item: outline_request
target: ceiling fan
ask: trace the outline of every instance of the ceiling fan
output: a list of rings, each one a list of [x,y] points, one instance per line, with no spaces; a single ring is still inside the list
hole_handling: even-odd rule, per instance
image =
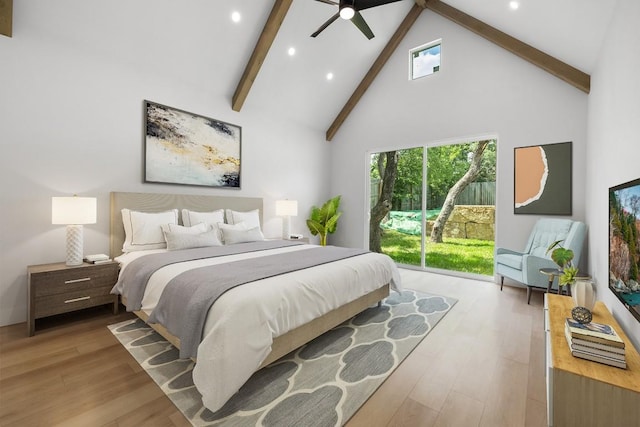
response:
[[[331,0],[316,0],[316,1],[336,6],[338,6],[339,11],[329,19],[310,36],[312,37],[316,37],[331,24],[340,17],[346,20],[351,20],[354,24],[368,39],[372,39],[374,35],[372,31],[360,13],[361,9],[362,10],[395,2],[400,0],[338,0],[338,2]]]

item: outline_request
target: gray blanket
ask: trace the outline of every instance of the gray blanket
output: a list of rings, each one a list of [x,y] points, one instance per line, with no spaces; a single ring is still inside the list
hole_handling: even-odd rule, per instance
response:
[[[244,253],[297,245],[302,243],[293,241],[275,240],[277,241],[262,241],[225,246],[207,247],[151,254],[139,258],[131,262],[121,273],[118,280],[111,293],[116,294],[121,285],[123,290],[122,294],[126,301],[127,311],[135,311],[140,309],[147,283],[152,274],[161,268],[169,265],[186,261]]]
[[[195,357],[203,334],[204,326],[209,309],[222,294],[236,286],[258,280],[312,267],[363,254],[369,252],[364,250],[327,246],[273,255],[192,269],[177,276],[167,284],[156,307],[148,320],[153,323],[160,323],[181,340],[180,358]]]

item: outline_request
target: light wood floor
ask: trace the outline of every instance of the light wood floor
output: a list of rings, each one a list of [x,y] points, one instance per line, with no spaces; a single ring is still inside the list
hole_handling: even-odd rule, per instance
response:
[[[525,289],[505,287],[502,293],[496,284],[402,269],[404,287],[453,297],[459,300],[455,306],[349,422],[347,427],[370,426],[544,426],[546,422],[545,407],[542,293],[534,293],[530,305],[526,304]],[[35,426],[63,425],[68,426],[189,426],[180,413],[104,326],[133,317],[125,312],[113,317],[106,308],[38,321],[36,336],[27,338],[26,323],[0,328],[0,425]]]

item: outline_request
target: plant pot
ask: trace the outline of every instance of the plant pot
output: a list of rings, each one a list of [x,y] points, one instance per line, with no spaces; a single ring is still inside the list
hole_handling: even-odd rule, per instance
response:
[[[596,300],[596,286],[594,282],[591,278],[576,278],[575,282],[570,285],[571,289],[571,294],[575,307],[584,307],[591,311],[593,310]]]

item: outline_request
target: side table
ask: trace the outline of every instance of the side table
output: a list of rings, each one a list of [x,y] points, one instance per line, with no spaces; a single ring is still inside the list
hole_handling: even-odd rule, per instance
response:
[[[84,263],[78,266],[69,267],[62,263],[28,266],[28,319],[27,323],[29,336],[33,336],[35,332],[35,320],[40,318],[90,307],[107,304],[113,305],[113,314],[118,314],[118,296],[109,293],[118,279],[119,265],[116,261],[99,264],[92,264]]]

